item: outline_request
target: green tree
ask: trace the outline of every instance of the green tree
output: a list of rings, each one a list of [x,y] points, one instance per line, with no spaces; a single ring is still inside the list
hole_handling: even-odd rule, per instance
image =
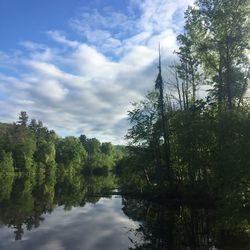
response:
[[[130,143],[134,145],[143,147],[148,146],[152,143],[158,148],[160,143],[161,132],[156,130],[158,119],[158,94],[155,92],[150,92],[146,97],[146,98],[138,103],[133,103],[134,109],[128,112],[129,120],[132,126],[128,131],[127,136],[126,134],[126,139],[130,140]]]
[[[45,164],[49,164],[53,162],[54,162],[55,158],[56,151],[55,150],[55,146],[53,142],[49,141],[42,140],[38,142],[37,147],[37,151],[35,153],[35,157],[37,161],[37,162],[41,162]]]
[[[180,45],[177,53],[179,58],[179,64],[175,66],[176,71],[178,79],[177,78],[179,101],[182,109],[187,109],[194,104],[197,99],[197,91],[198,85],[202,85],[201,78],[201,74],[198,72],[199,62],[194,48],[195,42],[193,39],[192,34],[187,25],[186,27],[184,35],[178,35],[177,39]]]
[[[79,139],[82,144],[86,150],[87,148],[87,139],[86,135],[82,135],[84,134],[80,135]]]
[[[109,142],[104,142],[106,143],[102,143],[100,147],[101,152],[104,154],[108,155],[112,155],[114,153],[114,149],[113,145]]]
[[[38,123],[37,125],[36,119],[31,119],[30,123],[28,127],[35,133],[36,133],[38,128]]]
[[[18,124],[20,124],[22,126],[27,126],[28,120],[28,116],[26,112],[27,111],[21,111],[19,117]]]
[[[80,140],[72,136],[70,136],[63,139],[61,139],[57,142],[56,151],[56,159],[57,163],[63,164],[65,167],[69,167],[69,168],[73,167],[74,169],[78,169],[82,166],[83,166],[87,156],[86,151],[80,141]]]
[[[159,97],[158,93],[155,91],[149,93],[144,100],[134,104],[134,109],[128,113],[130,122],[132,126],[129,130],[125,138],[129,140],[130,146],[130,150],[129,154],[132,156],[129,164],[130,166],[132,161],[136,162],[132,165],[135,168],[131,168],[132,173],[136,175],[137,170],[141,173],[138,177],[143,179],[150,183],[152,178],[154,178],[156,171],[159,178],[161,175],[163,170],[162,168],[164,160],[162,156],[162,125],[159,121],[159,107],[158,105]],[[143,164],[145,159],[147,159],[147,164]],[[141,161],[139,159],[143,161],[139,164],[137,164]],[[152,165],[154,166],[152,171]],[[149,176],[149,172],[151,173]]]
[[[34,136],[30,130],[26,127],[22,126],[18,126],[14,128],[14,131],[10,138],[9,142],[11,146],[11,149],[15,168],[19,169],[20,170],[29,170],[27,171],[34,169],[34,165],[33,156],[36,149],[36,140]]]
[[[11,152],[7,153],[3,151],[0,151],[0,171],[1,173],[5,173],[8,174],[13,172],[14,171],[13,162],[12,154],[10,153]]]
[[[92,155],[97,154],[101,152],[100,149],[101,144],[99,140],[95,138],[89,138],[91,139],[87,139],[86,142],[86,150],[88,153],[88,154]]]
[[[55,144],[51,141],[47,141],[43,139],[40,139],[37,143],[37,149],[35,153],[34,154],[34,158],[37,163],[38,163],[38,167],[41,168],[48,173],[51,173],[55,171],[56,165],[55,156],[56,158],[56,153]]]
[[[250,22],[249,17],[250,13],[249,0],[237,0],[233,1],[223,0],[197,0],[195,7],[189,8],[186,14],[186,27],[192,34],[192,41],[195,45],[195,49],[198,57],[209,82],[213,84],[213,88],[212,95],[215,96],[220,110],[224,109],[231,110],[242,102],[247,86],[247,79],[249,76],[249,61],[247,57],[247,51],[249,50],[250,26]]]

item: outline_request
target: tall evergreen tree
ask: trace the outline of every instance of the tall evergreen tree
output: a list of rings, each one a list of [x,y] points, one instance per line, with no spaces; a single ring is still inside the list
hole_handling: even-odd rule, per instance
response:
[[[26,128],[28,121],[28,116],[26,112],[27,111],[21,111],[19,117],[18,124],[22,125],[20,126],[25,126]]]

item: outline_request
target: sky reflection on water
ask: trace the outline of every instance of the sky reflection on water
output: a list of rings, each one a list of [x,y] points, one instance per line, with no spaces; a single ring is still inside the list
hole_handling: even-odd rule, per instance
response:
[[[87,250],[106,250],[128,249],[131,245],[129,237],[133,238],[132,232],[131,234],[129,229],[134,229],[138,227],[138,224],[129,219],[122,211],[121,198],[117,197],[112,199],[106,198],[102,198],[95,204],[88,203],[83,207],[76,207],[69,211],[65,211],[62,206],[57,208],[50,214],[46,214],[42,216],[45,220],[41,223],[39,227],[30,231],[24,230],[24,236],[21,241],[15,241],[13,234],[14,229],[5,227],[1,228],[0,233],[0,249],[5,250],[25,250],[29,249],[46,250],[67,250],[71,249],[78,250],[82,249]]]

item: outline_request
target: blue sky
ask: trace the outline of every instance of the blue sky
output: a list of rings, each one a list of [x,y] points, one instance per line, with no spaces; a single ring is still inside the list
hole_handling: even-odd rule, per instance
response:
[[[165,67],[174,60],[173,51],[177,49],[176,37],[183,29],[183,13],[194,0],[94,0],[90,1],[66,0],[45,0],[41,1],[27,0],[0,0],[0,30],[1,34],[0,53],[0,122],[12,122],[17,119],[18,113],[22,110],[26,110],[30,117],[43,121],[45,125],[63,135],[78,135],[83,133],[90,137],[96,137],[102,141],[111,141],[115,143],[121,143],[128,128],[127,112],[131,107],[131,103],[140,100],[148,90],[152,89],[157,71],[157,55],[158,43],[161,42],[163,62]]]

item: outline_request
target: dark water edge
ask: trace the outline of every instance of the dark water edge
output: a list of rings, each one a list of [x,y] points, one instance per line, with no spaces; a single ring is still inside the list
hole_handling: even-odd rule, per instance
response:
[[[217,204],[217,206],[202,206],[203,204],[161,197],[147,195],[147,196],[126,193],[116,190],[117,182],[115,176],[89,176],[73,175],[69,174],[60,176],[18,175],[5,175],[0,178],[0,250],[19,249],[51,249],[55,250],[82,249],[86,250],[113,249],[157,249],[161,250],[190,249],[236,249],[243,250],[250,249],[249,224],[249,211],[245,209],[239,209],[234,203],[228,204]]]

